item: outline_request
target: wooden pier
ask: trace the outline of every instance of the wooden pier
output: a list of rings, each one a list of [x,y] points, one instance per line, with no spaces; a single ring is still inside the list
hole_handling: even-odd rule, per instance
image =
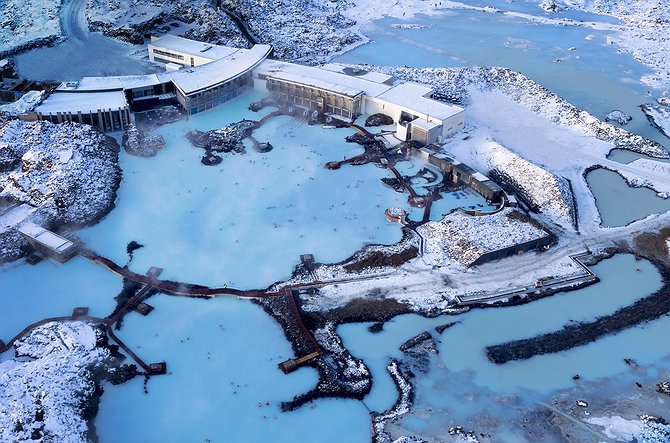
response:
[[[278,368],[282,370],[284,374],[288,374],[295,371],[304,364],[320,356],[322,354],[316,351],[296,359],[289,359],[285,361],[278,364]]]

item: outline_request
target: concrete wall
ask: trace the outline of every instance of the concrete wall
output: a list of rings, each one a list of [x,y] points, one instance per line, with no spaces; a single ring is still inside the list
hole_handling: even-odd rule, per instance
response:
[[[453,135],[462,130],[464,126],[465,116],[465,110],[464,110],[450,117],[443,122],[442,133],[442,138],[445,139],[452,137]]]
[[[550,233],[548,235],[539,239],[524,243],[519,244],[495,251],[484,254],[474,261],[470,266],[473,266],[515,255],[521,252],[526,252],[547,246],[551,243],[552,237]]]

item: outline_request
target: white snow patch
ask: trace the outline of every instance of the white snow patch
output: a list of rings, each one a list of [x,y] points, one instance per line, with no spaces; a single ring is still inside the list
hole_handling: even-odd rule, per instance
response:
[[[34,431],[39,432],[43,441],[55,441],[69,443],[86,443],[87,423],[81,418],[81,409],[88,396],[93,394],[95,386],[90,377],[89,367],[101,364],[111,356],[107,349],[96,347],[97,333],[90,324],[82,322],[58,323],[54,322],[36,328],[27,336],[15,343],[17,358],[0,362],[0,402],[3,406],[0,412],[0,441],[28,441]],[[42,421],[36,419],[36,415],[43,415]]]
[[[26,113],[34,109],[41,101],[44,95],[44,91],[29,91],[16,101],[11,103],[0,106],[0,115],[15,116]]]
[[[442,264],[451,259],[459,262],[465,266],[470,266],[484,254],[501,250],[516,245],[540,239],[549,235],[545,230],[523,219],[526,218],[517,211],[508,208],[496,214],[483,216],[471,216],[457,210],[446,216],[440,221],[429,222],[416,229],[423,236],[426,242],[425,249],[434,261]]]
[[[57,38],[61,36],[61,31],[59,15],[62,0],[1,0],[0,5],[0,54],[13,52],[32,44]]]

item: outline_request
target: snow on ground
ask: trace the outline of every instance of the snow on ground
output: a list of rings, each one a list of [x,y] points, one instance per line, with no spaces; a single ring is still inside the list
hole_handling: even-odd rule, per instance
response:
[[[670,183],[666,180],[655,180],[641,177],[630,170],[622,171],[616,171],[621,174],[632,187],[647,187],[656,191],[660,197],[665,198],[670,194]],[[658,177],[670,177],[670,164],[666,162],[661,162],[645,158],[641,158],[629,163],[634,166],[636,170],[645,170],[654,174]]]
[[[312,61],[326,55],[339,52],[355,43],[359,42],[361,38],[348,29],[356,23],[342,14],[349,4],[346,0],[331,0],[326,2],[317,0],[286,0],[279,2],[272,2],[249,0],[224,0],[223,5],[241,16],[253,32],[261,41],[272,45],[276,58],[293,60],[304,59]]]
[[[466,266],[470,266],[479,259],[482,255],[546,237],[548,233],[515,210],[508,208],[496,214],[484,216],[472,216],[459,211],[452,212],[439,221],[429,222],[416,229],[425,239],[425,250],[434,262],[441,264],[450,259]]]
[[[569,227],[573,222],[575,213],[572,194],[569,184],[565,178],[553,174],[517,155],[498,143],[492,141],[483,143],[477,147],[477,152],[480,162],[485,163],[489,175],[496,178],[502,183],[510,187],[528,203],[559,224]]]
[[[651,104],[644,104],[640,106],[642,110],[645,114],[650,122],[656,127],[665,135],[670,138],[670,108],[663,106],[659,106]]]
[[[34,329],[29,335],[15,343],[17,357],[0,361],[0,441],[22,441],[35,440],[71,443],[87,441],[87,425],[82,416],[85,404],[95,390],[95,384],[91,378],[90,368],[103,364],[110,356],[109,349],[96,347],[99,332],[89,324],[83,322],[49,323]]]
[[[0,105],[0,115],[11,116],[18,116],[34,109],[41,101],[44,95],[44,91],[30,91],[25,94],[18,100],[12,103]]]
[[[5,54],[12,53],[22,49],[43,44],[54,41],[61,36],[59,13],[62,0],[0,0],[0,58]]]
[[[300,293],[301,309],[307,311],[325,311],[343,306],[355,299],[394,299],[409,306],[415,311],[439,313],[444,310],[449,310],[456,296],[493,293],[503,290],[521,288],[533,285],[538,279],[548,277],[557,278],[571,276],[583,273],[583,269],[567,256],[571,253],[583,252],[584,245],[568,240],[543,252],[530,252],[477,266],[468,268],[455,261],[445,260],[441,266],[436,266],[429,255],[417,258],[398,268],[380,268],[374,276],[371,272],[365,279],[359,279],[346,282],[341,281],[323,286],[315,293]]]
[[[132,0],[92,0],[87,3],[86,18],[90,28],[94,31],[101,31],[106,35],[119,38],[137,44],[142,44],[144,40],[144,34],[159,34],[167,31],[190,38],[210,43],[240,47],[247,47],[248,43],[235,24],[226,14],[214,8],[214,2],[198,0],[189,3],[160,0],[144,0],[140,1]],[[178,27],[172,26],[175,22]]]
[[[670,426],[660,423],[657,419],[643,415],[640,419],[627,420],[619,416],[611,416],[609,417],[592,417],[583,420],[586,422],[603,428],[602,432],[606,437],[615,441],[623,442],[666,443],[670,437]]]
[[[31,122],[13,120],[0,127],[0,148],[8,154],[7,159],[0,171],[0,196],[37,207],[40,215],[50,223],[83,225],[95,221],[113,206],[120,178],[120,170],[118,166],[118,146],[90,126],[72,123],[54,124],[45,121]]]

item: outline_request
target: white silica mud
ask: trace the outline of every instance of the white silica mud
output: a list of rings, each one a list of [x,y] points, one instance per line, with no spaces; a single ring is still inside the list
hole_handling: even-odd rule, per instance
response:
[[[96,422],[96,428],[101,442],[120,441],[135,443],[152,441],[171,442],[242,441],[246,442],[291,441],[320,442],[361,442],[369,440],[369,414],[362,403],[351,400],[320,400],[289,413],[280,412],[280,403],[312,388],[317,380],[316,372],[308,367],[285,376],[277,367],[278,363],[294,355],[278,324],[251,302],[229,299],[199,300],[158,295],[149,301],[156,309],[146,318],[134,313],[128,314],[119,335],[131,348],[140,352],[147,361],[168,361],[168,374],[149,379],[145,395],[142,377],[138,377],[123,385],[106,387]]]
[[[596,200],[596,205],[600,214],[602,226],[615,227],[623,226],[652,214],[670,211],[670,199],[659,197],[655,191],[642,187],[630,187],[618,173],[604,169],[597,169],[588,173],[586,178],[590,188]]]
[[[396,18],[386,18],[363,26],[362,31],[372,41],[336,58],[341,63],[365,63],[384,66],[406,65],[420,67],[501,66],[518,71],[563,97],[571,103],[601,119],[610,111],[618,108],[634,118],[624,127],[628,130],[669,146],[667,138],[649,124],[639,106],[661,95],[662,91],[652,89],[640,81],[651,70],[638,62],[629,54],[623,53],[610,43],[613,33],[604,26],[581,26],[580,21],[610,24],[618,22],[612,17],[575,11],[566,11],[559,14],[547,14],[538,7],[536,2],[496,2],[495,6],[512,13],[505,14],[465,9],[452,9],[435,12],[429,16],[418,15],[404,21]],[[560,27],[549,20],[572,19],[572,24]],[[477,2],[465,1],[472,6],[485,7]]]

